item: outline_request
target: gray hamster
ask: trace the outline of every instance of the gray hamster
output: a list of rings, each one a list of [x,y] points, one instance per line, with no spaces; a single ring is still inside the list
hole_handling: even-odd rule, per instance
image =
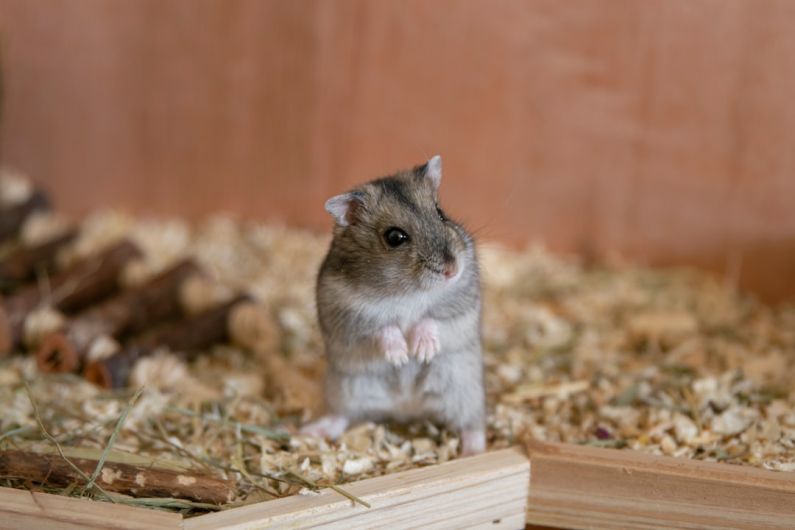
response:
[[[461,432],[462,454],[476,454],[485,450],[485,399],[481,345],[479,269],[473,238],[463,227],[448,217],[438,205],[438,193],[442,173],[441,158],[437,155],[424,164],[363,185],[328,200],[324,207],[335,219],[334,238],[319,272],[316,290],[319,321],[328,359],[324,393],[329,414],[301,429],[303,434],[336,438],[351,424],[364,421],[409,421],[429,419]]]

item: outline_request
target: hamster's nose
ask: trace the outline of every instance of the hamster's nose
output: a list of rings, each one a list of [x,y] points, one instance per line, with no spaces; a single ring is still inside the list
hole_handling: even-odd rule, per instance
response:
[[[457,266],[455,261],[449,261],[444,264],[443,269],[443,273],[446,278],[450,278],[454,277],[457,272]]]

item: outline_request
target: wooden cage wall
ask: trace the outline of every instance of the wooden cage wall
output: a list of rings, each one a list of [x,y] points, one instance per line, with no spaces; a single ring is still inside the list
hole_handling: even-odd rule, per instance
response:
[[[142,211],[198,217],[221,209],[249,217],[327,229],[322,200],[355,183],[442,153],[445,166],[444,199],[450,211],[470,224],[482,237],[519,243],[540,238],[554,248],[600,256],[614,252],[653,262],[705,265],[774,300],[794,296],[795,244],[795,69],[795,4],[788,0],[571,1],[377,0],[324,1],[104,0],[0,0],[5,95],[0,142],[3,162],[28,172],[51,190],[58,205],[74,213],[119,205]]]

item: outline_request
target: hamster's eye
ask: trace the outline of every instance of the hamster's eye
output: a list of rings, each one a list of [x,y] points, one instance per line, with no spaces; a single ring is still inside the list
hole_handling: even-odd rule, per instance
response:
[[[396,227],[391,227],[385,231],[383,236],[386,243],[391,247],[395,248],[409,241],[409,237],[406,232]]]
[[[444,213],[438,205],[437,203],[436,208],[436,212],[439,218],[442,222],[445,222],[447,219]]]

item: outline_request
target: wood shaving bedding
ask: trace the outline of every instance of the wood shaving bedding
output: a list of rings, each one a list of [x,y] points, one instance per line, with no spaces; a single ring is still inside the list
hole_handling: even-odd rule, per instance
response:
[[[489,449],[510,446],[526,432],[539,440],[581,443],[762,467],[780,471],[795,471],[795,307],[771,308],[704,273],[686,269],[657,269],[627,265],[586,268],[575,259],[555,256],[537,245],[519,252],[484,243],[481,247],[484,291],[484,342],[489,415]],[[113,448],[117,454],[134,453],[155,462],[191,467],[237,481],[235,506],[308,491],[310,484],[329,485],[442,462],[458,456],[458,437],[431,424],[406,426],[365,424],[353,427],[336,443],[296,435],[299,425],[317,411],[323,371],[322,344],[315,318],[314,278],[330,237],[286,228],[239,222],[229,217],[216,217],[194,228],[178,220],[140,220],[112,211],[93,215],[83,223],[82,235],[63,260],[85,255],[126,234],[148,252],[146,262],[135,278],[151,276],[185,255],[192,255],[216,279],[229,288],[248,291],[272,313],[275,332],[266,349],[253,354],[233,345],[218,345],[189,365],[166,352],[141,360],[133,372],[133,387],[122,393],[104,392],[75,375],[39,375],[31,357],[21,355],[0,361],[0,448],[48,449],[39,429],[22,379],[28,379],[44,424],[63,447],[100,454],[131,394],[142,384],[145,390],[130,411]],[[0,484],[27,487],[12,478],[2,478]],[[201,507],[181,506],[186,513],[201,513]]]

